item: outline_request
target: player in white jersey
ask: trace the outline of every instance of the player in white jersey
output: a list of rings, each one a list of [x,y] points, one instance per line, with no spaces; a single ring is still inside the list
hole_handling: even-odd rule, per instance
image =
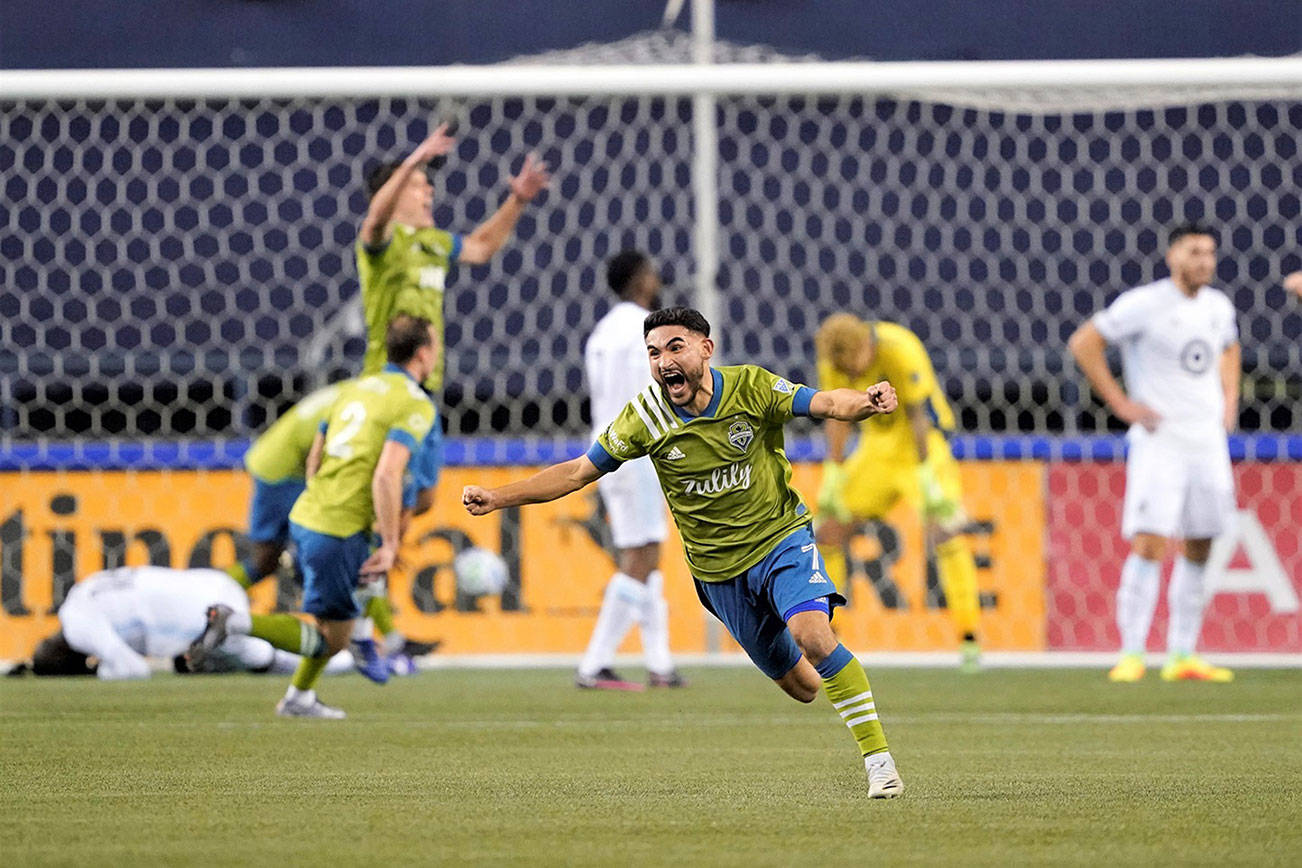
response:
[[[1161,565],[1171,539],[1183,542],[1168,587],[1168,661],[1161,673],[1164,680],[1230,681],[1232,672],[1209,664],[1194,654],[1203,616],[1205,567],[1213,538],[1228,528],[1236,507],[1227,436],[1237,420],[1241,356],[1233,305],[1224,293],[1207,285],[1215,274],[1217,241],[1212,229],[1200,224],[1184,224],[1171,232],[1166,257],[1171,277],[1125,292],[1073,334],[1068,347],[1095,390],[1117,416],[1130,424],[1122,530],[1132,549],[1123,567],[1117,598],[1117,616],[1122,642],[1122,658],[1108,675],[1113,681],[1134,682],[1144,676],[1144,651],[1159,591]],[[1126,388],[1122,388],[1107,367],[1105,345],[1120,345]]]
[[[94,573],[72,587],[58,613],[61,630],[38,645],[33,657],[33,670],[37,675],[94,673],[103,681],[148,677],[151,671],[147,657],[173,661],[184,654],[207,625],[207,608],[217,602],[247,613],[248,601],[244,589],[225,572],[211,569],[177,569],[152,567],[125,567]],[[231,635],[210,659],[219,666],[213,670],[290,671],[298,664],[298,656],[274,649],[268,642],[247,636]],[[333,671],[348,671],[352,666],[351,657],[345,653],[330,662]],[[87,663],[88,656],[99,662],[93,669]]]
[[[642,685],[622,680],[611,668],[616,650],[635,622],[640,626],[650,686],[677,687],[684,683],[673,667],[669,649],[667,605],[663,596],[663,576],[659,569],[660,547],[667,535],[664,499],[649,457],[629,461],[597,483],[608,516],[618,567],[607,585],[598,619],[574,681],[579,688],[638,690]],[[651,384],[643,332],[643,320],[656,305],[662,281],[651,259],[643,252],[628,250],[615,255],[607,264],[607,283],[621,300],[597,323],[585,347],[585,367],[590,390],[594,438],[610,423],[637,393]]]

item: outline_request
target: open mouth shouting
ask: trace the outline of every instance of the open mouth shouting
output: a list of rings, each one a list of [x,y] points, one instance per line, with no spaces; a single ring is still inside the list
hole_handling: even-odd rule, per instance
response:
[[[690,390],[687,378],[682,372],[676,369],[661,370],[661,380],[670,399],[674,404],[684,404],[690,399]]]

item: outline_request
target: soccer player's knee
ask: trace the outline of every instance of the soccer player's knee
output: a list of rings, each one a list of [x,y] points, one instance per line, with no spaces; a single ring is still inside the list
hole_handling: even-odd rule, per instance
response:
[[[1131,548],[1133,552],[1143,559],[1153,561],[1160,561],[1165,557],[1167,542],[1166,538],[1150,534],[1137,534],[1132,540]]]
[[[1183,541],[1183,556],[1194,564],[1201,565],[1205,564],[1210,556],[1212,543],[1212,539],[1191,539]]]

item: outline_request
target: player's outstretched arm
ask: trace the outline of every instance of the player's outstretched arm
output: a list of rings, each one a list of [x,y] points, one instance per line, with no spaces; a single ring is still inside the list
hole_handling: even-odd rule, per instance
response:
[[[524,164],[520,171],[510,182],[510,194],[506,200],[493,214],[464,239],[458,261],[469,264],[482,264],[488,262],[506,242],[523,212],[524,207],[546,188],[550,179],[547,165],[533,152],[526,156]]]
[[[1118,417],[1129,424],[1139,423],[1149,431],[1155,431],[1162,420],[1160,415],[1150,407],[1129,398],[1108,367],[1106,359],[1106,340],[1092,321],[1085,321],[1068,340],[1068,348],[1076,362],[1097,394]]]
[[[846,388],[816,391],[809,404],[810,416],[821,419],[831,419],[847,422],[857,422],[874,415],[893,412],[899,404],[896,392],[889,382],[883,381],[873,385],[862,391]]]
[[[496,510],[534,503],[540,503],[552,501],[576,491],[599,478],[604,473],[585,455],[565,462],[555,464],[522,481],[491,489],[471,485],[463,488],[463,505],[471,515],[483,515]]]
[[[415,149],[372,197],[361,231],[362,242],[368,247],[374,248],[383,246],[391,237],[393,216],[397,208],[400,192],[407,183],[412,174],[437,157],[445,155],[455,146],[455,139],[448,134],[448,124],[439,125],[430,136]]]

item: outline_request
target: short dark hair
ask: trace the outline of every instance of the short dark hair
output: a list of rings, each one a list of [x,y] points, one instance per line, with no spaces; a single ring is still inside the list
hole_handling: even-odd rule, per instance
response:
[[[94,675],[96,670],[88,665],[88,656],[72,648],[61,630],[41,641],[33,652],[32,669],[33,674],[39,676],[59,676]]]
[[[420,348],[431,345],[433,341],[430,331],[430,321],[422,318],[406,314],[399,314],[390,321],[386,329],[385,342],[388,362],[400,366],[409,362]]]
[[[664,326],[677,325],[707,337],[710,335],[710,325],[703,315],[695,309],[680,306],[667,308],[652,312],[644,319],[644,337],[653,329]]]
[[[1189,221],[1178,225],[1171,230],[1168,236],[1168,247],[1173,245],[1184,237],[1191,236],[1209,236],[1219,245],[1219,238],[1215,229],[1208,224],[1198,221]]]
[[[372,198],[402,165],[402,161],[383,161],[369,169],[366,174],[365,183],[368,200]],[[446,156],[441,155],[432,159],[426,166],[426,175],[441,168],[446,162]]]
[[[648,266],[651,262],[650,257],[641,251],[629,249],[622,251],[614,256],[608,261],[606,274],[608,285],[618,295],[623,297],[642,268]]]

